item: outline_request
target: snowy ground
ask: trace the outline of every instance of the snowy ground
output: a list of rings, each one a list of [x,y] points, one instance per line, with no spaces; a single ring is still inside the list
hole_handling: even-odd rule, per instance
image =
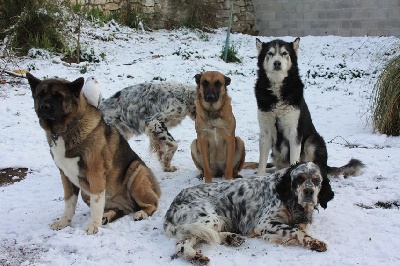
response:
[[[235,248],[218,245],[201,245],[200,249],[211,259],[210,265],[400,265],[400,223],[400,191],[398,187],[400,180],[400,138],[373,133],[369,118],[373,83],[385,62],[393,55],[392,45],[400,42],[396,37],[316,37],[306,36],[300,40],[299,65],[306,88],[305,96],[316,127],[327,143],[330,165],[340,166],[353,157],[361,159],[367,166],[362,176],[333,179],[331,183],[336,195],[325,210],[321,209],[314,214],[315,219],[309,230],[309,234],[328,243],[328,252],[318,253],[299,247],[285,247],[263,242],[257,239],[247,239],[243,245]],[[179,148],[172,163],[180,169],[173,173],[164,173],[155,156],[148,152],[148,140],[144,135],[130,139],[130,145],[154,171],[160,182],[163,193],[158,211],[149,220],[134,222],[131,215],[103,227],[97,235],[89,236],[84,232],[90,213],[89,208],[80,200],[71,226],[61,231],[53,231],[48,227],[63,211],[63,193],[58,170],[51,158],[43,130],[39,126],[34,110],[29,87],[25,80],[20,83],[7,83],[0,86],[0,169],[8,167],[27,167],[31,170],[25,180],[9,186],[0,187],[0,265],[188,265],[184,259],[170,260],[176,242],[164,235],[162,225],[163,217],[175,195],[182,189],[202,182],[195,178],[198,173],[191,159],[189,145],[195,137],[194,122],[187,118],[182,124],[170,131],[179,142]],[[103,96],[108,97],[126,86],[152,80],[173,80],[195,84],[194,75],[206,70],[218,70],[233,79],[229,89],[237,122],[237,134],[245,141],[248,161],[258,161],[258,134],[257,109],[253,89],[256,78],[256,56],[255,37],[234,33],[231,37],[243,64],[224,63],[219,57],[225,38],[225,31],[221,30],[214,34],[196,32],[187,30],[142,32],[111,25],[101,27],[85,29],[86,48],[93,49],[93,55],[105,54],[105,60],[95,64],[64,65],[58,57],[18,58],[8,65],[8,70],[29,69],[36,77],[60,77],[73,80],[80,76],[88,77],[94,75],[100,80]],[[251,178],[253,171],[248,170],[241,172],[246,178]],[[272,37],[258,36],[263,41],[270,41]],[[280,38],[292,42],[297,36]],[[389,208],[377,207],[379,202]],[[88,72],[80,74],[86,68]]]

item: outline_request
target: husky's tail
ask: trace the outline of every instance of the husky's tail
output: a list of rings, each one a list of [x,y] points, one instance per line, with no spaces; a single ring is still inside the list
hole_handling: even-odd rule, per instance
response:
[[[327,167],[327,171],[328,175],[331,175],[336,177],[342,174],[343,174],[344,178],[346,178],[349,176],[355,176],[359,175],[361,171],[365,166],[360,160],[356,159],[351,159],[346,165],[339,167],[333,167],[329,166]]]
[[[175,225],[175,226],[170,224],[166,230],[166,234],[170,236],[175,236],[181,239],[196,237],[206,242],[210,242],[221,243],[221,238],[218,232],[218,231],[204,225],[198,224],[189,224]]]

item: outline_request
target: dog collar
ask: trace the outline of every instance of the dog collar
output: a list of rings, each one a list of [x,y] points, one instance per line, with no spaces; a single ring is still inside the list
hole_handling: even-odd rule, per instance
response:
[[[72,121],[72,122],[68,124],[66,131],[58,133],[51,133],[51,137],[55,145],[56,145],[56,142],[60,136],[64,136],[65,135],[76,125],[77,125],[77,123],[79,119],[77,118]]]

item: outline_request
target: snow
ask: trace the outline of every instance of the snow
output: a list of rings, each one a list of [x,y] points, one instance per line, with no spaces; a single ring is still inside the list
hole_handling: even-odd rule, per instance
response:
[[[396,37],[319,37],[307,36],[300,39],[299,68],[306,87],[305,95],[315,126],[327,143],[330,165],[341,166],[353,157],[362,160],[367,166],[360,176],[347,178],[332,178],[331,183],[336,196],[326,209],[315,210],[313,223],[308,230],[310,234],[328,244],[328,252],[320,253],[295,246],[280,246],[249,237],[241,247],[230,247],[214,244],[201,244],[198,248],[211,259],[211,265],[400,265],[400,210],[397,206],[387,209],[376,207],[377,202],[400,202],[400,190],[396,187],[400,182],[400,138],[375,133],[371,125],[371,100],[374,83],[385,62],[396,52],[392,45],[400,43]],[[0,187],[0,263],[4,265],[189,265],[183,258],[171,260],[176,241],[164,235],[162,223],[164,215],[173,199],[181,189],[202,183],[196,176],[198,172],[190,156],[190,144],[195,137],[194,122],[188,118],[170,131],[180,144],[172,163],[179,168],[175,173],[164,173],[156,157],[149,152],[149,141],[145,135],[134,137],[128,142],[154,172],[160,183],[163,192],[158,210],[147,220],[134,222],[131,214],[102,227],[97,235],[87,235],[84,230],[89,221],[90,209],[80,198],[71,226],[59,231],[50,230],[50,224],[63,213],[63,193],[59,172],[51,158],[44,132],[40,127],[34,111],[29,85],[25,81],[3,84],[0,88],[0,169],[8,167],[26,167],[31,170],[25,179],[12,185]],[[225,63],[219,58],[225,39],[225,28],[213,33],[205,33],[184,29],[169,31],[161,30],[150,32],[137,31],[110,23],[103,26],[86,26],[82,39],[95,56],[103,54],[106,59],[97,63],[63,64],[59,57],[44,53],[35,57],[15,58],[11,68],[27,69],[38,78],[62,77],[71,81],[81,76],[86,77],[95,76],[99,81],[103,96],[107,98],[124,87],[142,82],[165,80],[195,84],[194,75],[206,70],[218,70],[232,79],[229,91],[237,124],[236,133],[244,140],[246,147],[246,161],[258,161],[258,125],[254,86],[256,78],[256,37],[232,33],[231,38],[242,60],[241,64]],[[254,177],[254,171],[246,170],[241,173],[246,178]],[[269,41],[275,37],[257,36],[262,41]],[[293,41],[296,36],[282,36],[285,41]],[[8,81],[19,81],[10,77]],[[79,73],[86,68],[86,74]]]

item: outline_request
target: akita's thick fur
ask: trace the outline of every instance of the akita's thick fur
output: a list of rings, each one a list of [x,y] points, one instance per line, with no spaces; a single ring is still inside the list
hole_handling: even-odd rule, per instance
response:
[[[313,162],[319,166],[323,177],[327,179],[327,174],[340,175],[356,175],[363,166],[359,160],[353,159],[346,165],[339,168],[327,166],[327,151],[325,142],[316,130],[313,124],[309,110],[303,96],[303,90],[304,86],[299,75],[297,60],[300,38],[296,38],[293,42],[286,42],[278,39],[263,44],[258,38],[255,43],[258,51],[258,77],[255,87],[255,92],[258,108],[258,116],[260,131],[259,144],[260,154],[258,174],[264,176],[269,152],[272,148],[272,157],[277,169],[281,169],[300,161]]]
[[[53,223],[51,228],[57,230],[62,229],[69,225],[75,212],[78,196],[80,189],[83,200],[90,206],[91,212],[90,222],[86,230],[87,234],[95,234],[100,226],[131,212],[136,212],[133,219],[138,220],[146,218],[158,208],[158,201],[161,194],[158,182],[152,172],[131,148],[128,143],[115,128],[106,124],[99,109],[89,104],[81,92],[84,82],[84,78],[79,78],[72,82],[61,79],[53,79],[39,80],[29,73],[26,74],[31,88],[34,101],[34,105],[41,127],[45,130],[52,157],[60,171],[64,192],[65,209],[62,217]]]

